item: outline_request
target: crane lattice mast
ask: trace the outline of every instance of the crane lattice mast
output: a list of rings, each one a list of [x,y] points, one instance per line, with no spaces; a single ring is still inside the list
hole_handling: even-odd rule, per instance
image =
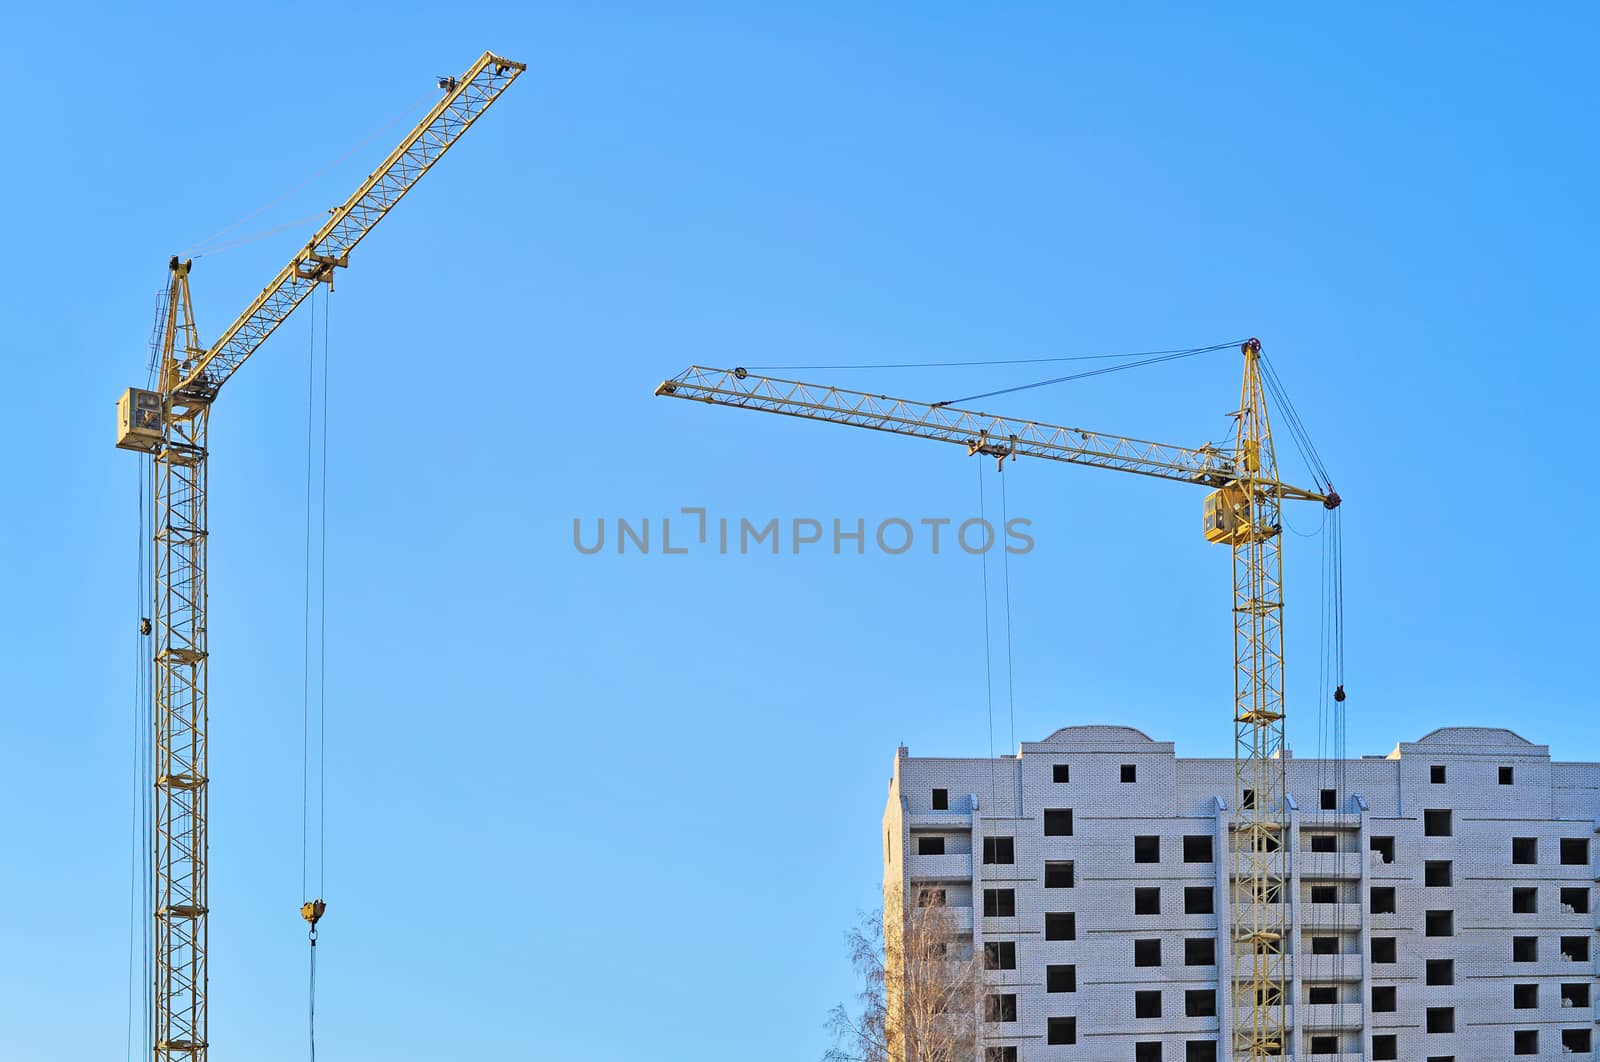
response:
[[[1331,510],[1340,504],[1339,494],[1290,486],[1279,481],[1261,371],[1259,341],[1243,343],[1244,378],[1233,446],[1183,447],[874,394],[754,375],[745,370],[693,367],[657,386],[657,395],[858,427],[965,446],[969,455],[1008,459],[1035,457],[1210,487],[1204,510],[1204,537],[1231,546],[1233,575],[1235,783],[1231,853],[1230,937],[1233,1057],[1254,1062],[1289,1054],[1287,1014],[1291,956],[1285,948],[1288,922],[1283,660],[1281,504],[1284,500],[1318,501]]]
[[[320,283],[332,286],[334,269],[347,266],[350,251],[527,67],[486,52],[462,76],[439,79],[445,94],[209,348],[199,344],[190,296],[190,262],[173,257],[161,326],[157,390],[129,389],[119,402],[119,447],[153,455],[154,601],[153,625],[155,794],[152,869],[155,893],[154,925],[153,1056],[156,1062],[204,1062],[208,1052],[207,978],[209,902],[207,864],[208,722],[207,527],[207,430],[211,405],[225,381]]]

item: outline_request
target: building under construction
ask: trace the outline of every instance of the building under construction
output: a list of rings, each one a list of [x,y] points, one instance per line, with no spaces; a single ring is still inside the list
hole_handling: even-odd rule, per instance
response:
[[[1600,816],[1600,764],[1552,762],[1548,749],[1503,729],[1443,728],[1377,757],[1286,760],[1287,844],[1275,845],[1287,988],[1284,1055],[1323,1062],[1390,1060],[1425,1062],[1588,1056],[1595,1040],[1596,940],[1594,838]],[[886,896],[947,907],[987,966],[985,1062],[1062,1060],[1232,1062],[1234,985],[1250,983],[1249,963],[1235,960],[1239,825],[1233,759],[1177,759],[1173,745],[1124,726],[1073,726],[997,759],[918,758],[899,748],[884,815]]]

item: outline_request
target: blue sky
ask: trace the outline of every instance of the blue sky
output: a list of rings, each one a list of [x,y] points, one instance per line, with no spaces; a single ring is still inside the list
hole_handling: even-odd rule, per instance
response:
[[[975,515],[979,476],[956,449],[654,399],[653,385],[686,365],[864,363],[1030,357],[1175,347],[1261,336],[1344,496],[1350,752],[1380,754],[1441,724],[1508,724],[1567,759],[1600,759],[1592,727],[1596,504],[1585,489],[1594,387],[1594,12],[1574,3],[1516,13],[1479,4],[1200,15],[1181,6],[542,6],[458,9],[402,4],[238,15],[227,6],[43,6],[3,16],[0,57],[14,110],[0,180],[9,246],[0,293],[13,441],[4,703],[11,714],[0,1022],[15,1058],[108,1059],[126,1051],[136,463],[111,447],[115,396],[137,382],[165,258],[320,171],[488,47],[529,63],[530,71],[356,253],[333,298],[329,542],[329,862],[318,1041],[325,1058],[812,1060],[824,1047],[823,1013],[853,991],[839,935],[877,892],[880,813],[894,750],[970,756],[989,751],[981,562],[966,555],[580,556],[572,546],[573,518],[660,517],[694,505],[731,517],[869,520]],[[304,1053],[305,949],[300,905],[301,599],[307,318],[297,316],[229,384],[212,425],[212,1042],[232,1062]],[[1006,471],[1009,512],[1032,519],[1038,547],[1010,564],[1012,692],[996,683],[996,749],[1078,721],[1126,721],[1195,755],[1229,754],[1228,563],[1199,537],[1199,491],[1037,462]],[[994,400],[991,411],[1187,443],[1220,437],[1237,399],[1238,355],[1228,352]],[[1316,752],[1318,543],[1288,538],[1292,743]],[[193,285],[203,335],[214,336],[305,236],[298,229],[196,261]],[[821,373],[843,384],[937,400],[1046,376],[1036,368]],[[341,200],[398,135],[398,126],[240,232],[314,215]]]

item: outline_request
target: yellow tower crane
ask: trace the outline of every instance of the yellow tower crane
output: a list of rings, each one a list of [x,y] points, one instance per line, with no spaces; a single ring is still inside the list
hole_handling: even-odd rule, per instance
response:
[[[207,426],[212,403],[228,379],[319,284],[332,286],[335,269],[347,266],[349,253],[522,72],[526,66],[486,52],[462,76],[439,78],[442,98],[209,347],[201,345],[190,299],[190,262],[173,257],[162,320],[158,324],[160,358],[155,390],[129,389],[118,402],[118,447],[153,455],[154,602],[153,621],[155,795],[153,831],[154,935],[153,1056],[157,1062],[204,1062],[208,1051],[207,994],[208,925],[207,742]],[[319,899],[306,905],[305,916],[314,924],[324,906]]]
[[[1287,1011],[1291,956],[1287,936],[1286,813],[1280,505],[1285,500],[1314,501],[1331,510],[1341,504],[1337,492],[1295,488],[1280,481],[1268,417],[1259,341],[1243,343],[1244,377],[1232,446],[1188,448],[902,399],[750,374],[744,369],[691,368],[659,385],[655,394],[863,428],[962,445],[971,456],[1043,458],[1209,487],[1202,514],[1205,539],[1232,546],[1233,573],[1235,781],[1229,929],[1233,1055],[1254,1062],[1289,1053]]]

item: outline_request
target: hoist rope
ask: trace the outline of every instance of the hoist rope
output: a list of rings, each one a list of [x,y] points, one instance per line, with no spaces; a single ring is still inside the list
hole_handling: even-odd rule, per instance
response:
[[[903,363],[782,365],[752,365],[745,368],[760,371],[786,371],[968,367],[1036,364],[1149,357],[1167,355],[1184,355],[1196,352],[1195,348],[1176,348],[1172,349],[1114,353],[1083,354],[1028,358],[959,360]],[[1237,345],[1238,341],[1233,341],[1207,350]]]
[[[307,396],[306,500],[304,550],[304,595],[302,761],[302,865],[301,898],[307,902],[309,929],[308,1031],[310,1058],[315,1059],[316,972],[318,929],[326,887],[326,664],[328,408],[331,293],[322,293],[322,322],[320,470],[317,463],[317,303],[316,293],[311,298]],[[314,899],[309,892],[309,866],[312,850],[310,803],[311,799],[312,720],[311,716],[313,513],[314,493],[317,497],[318,519],[316,532],[318,581],[317,586],[317,731],[316,848],[318,888]]]
[[[308,1019],[309,1055],[311,1062],[315,1062],[316,1048],[315,1022],[316,1018],[316,976],[317,956],[315,931],[313,927],[310,950],[309,965],[309,988]]]
[[[983,606],[984,652],[988,741],[991,784],[990,815],[995,815],[998,811],[997,761],[994,748],[993,682],[990,612],[990,600],[987,553],[980,551],[979,556],[982,574]],[[976,461],[978,476],[979,520],[986,520],[986,503],[984,487],[984,462]],[[957,545],[962,546],[959,527],[957,533]]]
[[[319,619],[320,650],[319,669],[319,741],[319,779],[318,794],[319,814],[318,837],[319,898],[326,895],[326,736],[327,732],[326,693],[327,636],[326,631],[327,596],[327,537],[329,385],[331,300],[332,290],[330,286],[323,299],[323,389],[321,496]]]
[[[309,782],[310,732],[311,588],[312,517],[316,358],[316,292],[313,291],[309,309],[310,325],[310,343],[308,357],[304,528],[302,706],[302,854],[300,899],[310,899],[307,891],[309,852],[309,811],[310,801]]]
[[[1006,671],[1009,723],[1009,748],[1012,755],[1018,752],[1016,739],[1011,601],[1009,573],[1009,548],[1006,542],[1009,527],[1007,486],[1003,463],[998,465],[1001,490],[1002,522],[995,539],[1000,548],[1002,560],[1005,617]]]
[[[438,98],[431,92],[411,102],[398,114],[365,138],[321,168],[280,194],[209,236],[190,245],[179,253],[179,257],[190,256],[198,257],[205,253],[214,253],[220,248],[208,248],[207,246],[286,200],[349,159],[373,140],[412,114],[422,102]]]
[[[143,962],[147,961],[142,929],[146,874],[148,865],[144,842],[146,837],[144,816],[146,793],[142,783],[146,767],[145,744],[145,692],[149,678],[145,657],[143,622],[149,603],[146,592],[146,479],[148,465],[142,453],[135,464],[138,534],[136,543],[135,586],[135,605],[132,618],[134,679],[131,717],[132,737],[132,786],[134,799],[130,825],[129,930],[128,941],[125,1044],[128,1062],[134,1058],[135,984],[143,981]]]
[[[1234,341],[1200,347],[1168,352],[1130,362],[975,394],[933,403],[937,407],[946,406],[1058,384],[1140,367],[1174,361],[1239,345]]]
[[[1325,585],[1328,606],[1330,674],[1323,682],[1321,694],[1329,708],[1332,745],[1330,755],[1334,763],[1334,784],[1342,800],[1346,791],[1347,779],[1346,761],[1348,753],[1346,741],[1347,728],[1343,685],[1344,679],[1344,653],[1341,510],[1328,510],[1328,533],[1323,546],[1329,571]],[[1345,961],[1341,950],[1337,973],[1342,977]],[[1366,853],[1357,851],[1356,859],[1368,859]],[[1341,906],[1339,928],[1344,929]]]

